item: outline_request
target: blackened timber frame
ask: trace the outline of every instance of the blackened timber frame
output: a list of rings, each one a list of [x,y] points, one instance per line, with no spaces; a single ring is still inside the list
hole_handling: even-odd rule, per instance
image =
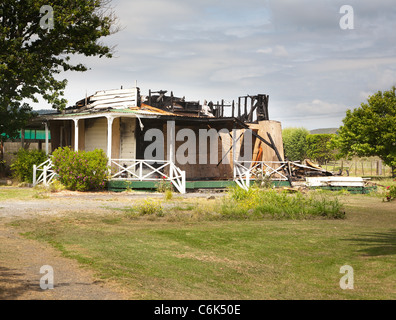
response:
[[[256,112],[256,117],[255,121],[269,120],[268,106],[269,100],[269,96],[264,94],[259,94],[254,96],[246,95],[248,96],[242,96],[238,98],[238,114],[237,118],[243,122],[254,123],[254,112]],[[241,114],[242,105],[241,104],[242,99],[244,103],[243,108],[245,113]],[[250,104],[250,111],[248,111],[248,101],[249,97],[251,99]]]

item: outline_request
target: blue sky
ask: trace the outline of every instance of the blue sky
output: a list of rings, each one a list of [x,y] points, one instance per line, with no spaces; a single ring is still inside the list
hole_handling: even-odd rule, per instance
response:
[[[114,59],[78,58],[92,69],[85,73],[68,73],[62,74],[69,82],[65,95],[70,104],[100,90],[133,87],[136,79],[143,94],[148,93],[148,89],[173,91],[176,96],[185,96],[187,100],[236,100],[240,95],[264,93],[270,96],[269,110],[271,119],[281,121],[283,127],[296,126],[310,129],[340,126],[346,110],[357,107],[370,95],[380,90],[387,90],[396,84],[396,7],[394,1],[386,0],[373,1],[361,0],[340,1],[336,0],[238,0],[199,0],[113,0],[112,4],[123,28],[120,32],[102,40],[105,44],[116,45],[116,54]],[[346,3],[354,8],[354,30],[342,30],[338,24],[342,16],[339,9]],[[46,107],[42,104],[35,109]]]

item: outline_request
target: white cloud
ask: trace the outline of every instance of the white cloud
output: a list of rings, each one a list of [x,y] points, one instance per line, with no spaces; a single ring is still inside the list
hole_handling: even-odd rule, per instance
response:
[[[339,59],[327,59],[324,61],[319,60],[311,65],[312,69],[317,72],[345,71],[352,71],[350,70],[361,71],[375,70],[378,68],[383,66],[394,65],[396,66],[396,57],[392,58],[361,58]]]
[[[273,50],[272,48],[267,48],[263,49],[259,49],[256,51],[257,53],[270,54],[274,51]]]
[[[360,98],[362,102],[366,102],[369,97],[370,96],[374,94],[374,92],[368,91],[361,91],[359,94],[359,100]]]
[[[267,54],[271,54],[276,57],[285,57],[289,56],[289,54],[285,47],[281,45],[276,45],[275,47],[271,48],[264,48],[256,50],[257,53]]]
[[[384,68],[377,68],[375,73],[370,82],[368,85],[369,88],[376,92],[380,90],[381,91],[389,90],[392,86],[396,85],[396,62],[394,65],[393,63],[394,69]]]
[[[304,114],[308,116],[310,115],[314,115],[323,114],[325,115],[333,113],[337,113],[345,111],[347,108],[345,105],[333,103],[325,102],[318,99],[316,99],[311,102],[305,102],[297,104],[295,111],[296,114]]]
[[[124,29],[120,32],[104,39],[104,43],[117,44],[116,59],[83,58],[92,71],[84,73],[69,73],[63,74],[70,80],[65,97],[72,103],[97,90],[133,86],[136,79],[143,91],[165,89],[190,99],[231,100],[241,95],[263,93],[270,95],[270,116],[287,123],[295,121],[297,126],[302,121],[330,122],[325,126],[336,126],[341,120],[347,107],[359,106],[367,97],[366,93],[386,90],[396,83],[396,65],[395,50],[396,8],[393,0],[349,0],[355,11],[355,31],[342,31],[339,26],[339,8],[346,3],[341,0],[265,0],[230,0],[224,1],[214,0],[187,1],[183,0],[114,0],[116,12]]]

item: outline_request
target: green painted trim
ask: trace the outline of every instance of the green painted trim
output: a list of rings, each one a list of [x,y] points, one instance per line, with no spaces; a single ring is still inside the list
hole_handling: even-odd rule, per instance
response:
[[[138,181],[116,180],[112,180],[108,182],[108,190],[111,191],[120,192],[124,191],[129,188],[132,189],[142,189],[155,191],[158,187],[159,181]],[[197,189],[210,189],[225,188],[235,186],[236,184],[234,181],[219,180],[215,181],[186,181],[186,189],[192,190]],[[318,189],[334,191],[338,191],[345,190],[353,194],[367,194],[377,189],[376,185],[371,187],[313,187],[310,189]],[[274,187],[278,188],[281,187],[290,187],[289,181],[273,181],[272,183]],[[251,181],[251,185],[253,185],[254,181]]]
[[[108,186],[109,190],[112,189],[117,189],[126,190],[127,188],[136,189],[153,189],[157,188],[158,182],[156,181],[122,181],[112,180],[108,182]]]
[[[186,188],[189,189],[208,188],[225,188],[236,185],[234,181],[223,181],[219,180],[217,181],[187,181],[186,184]]]
[[[25,140],[45,140],[45,130],[39,130],[29,129],[25,129],[24,141]],[[18,136],[13,139],[22,139],[22,132],[20,129],[18,132]],[[8,140],[10,137],[4,133],[1,133],[0,135]],[[51,135],[49,131],[48,134],[48,139],[51,140]]]
[[[123,191],[129,188],[132,189],[143,189],[150,190],[157,189],[160,181],[138,181],[116,180],[112,180],[108,182],[108,191]],[[221,189],[231,187],[236,185],[235,181],[219,180],[214,181],[186,181],[186,189],[194,190],[195,189]],[[273,181],[272,183],[274,187],[290,187],[289,181]],[[251,185],[253,185],[253,181],[251,181]]]

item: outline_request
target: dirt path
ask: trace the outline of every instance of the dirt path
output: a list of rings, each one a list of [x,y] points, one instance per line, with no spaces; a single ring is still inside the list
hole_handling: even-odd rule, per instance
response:
[[[0,224],[0,253],[1,257],[0,264],[0,300],[115,300],[126,298],[112,286],[107,283],[95,280],[93,273],[80,267],[75,261],[61,257],[59,253],[51,247],[39,242],[23,238],[14,230],[4,226],[4,224]],[[40,286],[40,280],[46,273],[40,274],[40,268],[45,265],[50,265],[53,269],[54,289],[43,290]]]
[[[78,265],[76,261],[62,257],[60,253],[48,244],[24,238],[13,228],[7,224],[17,218],[31,218],[37,215],[52,215],[65,214],[69,211],[85,208],[103,211],[104,201],[108,201],[110,194],[98,201],[93,200],[101,196],[91,194],[81,195],[66,193],[52,195],[48,198],[42,199],[21,200],[12,199],[1,202],[0,219],[0,300],[118,300],[127,298],[115,285],[107,282],[99,281],[91,271]],[[46,265],[52,266],[53,271],[54,289],[43,290],[40,286],[40,280],[46,273],[40,274],[40,268]],[[90,196],[92,201],[87,201]]]
[[[13,199],[0,202],[0,300],[117,300],[128,299],[128,294],[115,284],[98,280],[93,272],[79,265],[76,261],[62,257],[60,253],[48,244],[24,238],[13,228],[8,225],[15,219],[26,218],[33,218],[38,215],[63,215],[76,210],[89,210],[95,212],[108,212],[108,208],[127,206],[132,204],[134,200],[149,197],[164,197],[160,194],[149,194],[81,193],[61,192],[44,199]],[[46,265],[52,266],[54,274],[54,289],[43,290],[40,286],[40,279],[46,274],[40,274],[40,268]],[[191,194],[187,197],[207,197],[207,194]]]

